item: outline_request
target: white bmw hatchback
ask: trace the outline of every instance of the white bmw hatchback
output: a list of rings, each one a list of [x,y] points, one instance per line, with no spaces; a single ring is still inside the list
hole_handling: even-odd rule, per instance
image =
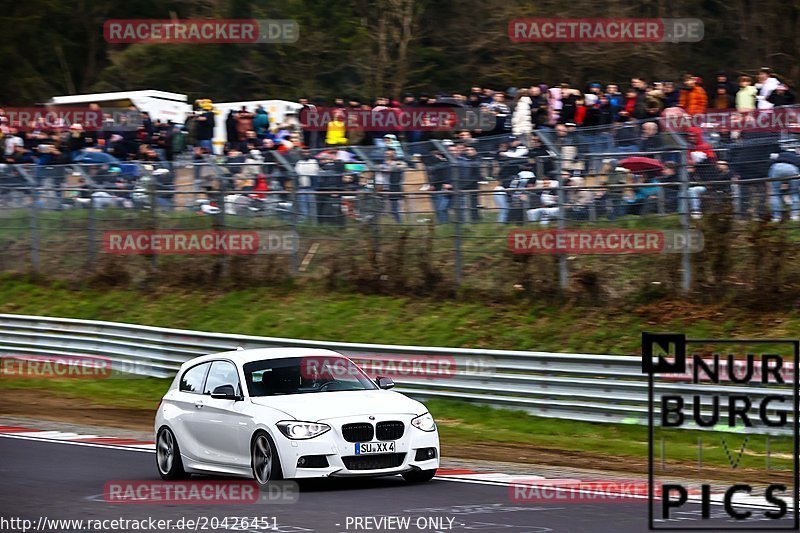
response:
[[[333,351],[292,348],[270,348],[228,352],[198,357],[183,364],[159,406],[155,422],[157,466],[162,479],[182,479],[193,473],[252,477],[262,487],[271,480],[339,476],[380,476],[400,474],[408,481],[418,482],[431,480],[439,465],[439,442],[436,424],[423,404],[389,389],[394,385],[389,378],[371,379],[349,359]]]

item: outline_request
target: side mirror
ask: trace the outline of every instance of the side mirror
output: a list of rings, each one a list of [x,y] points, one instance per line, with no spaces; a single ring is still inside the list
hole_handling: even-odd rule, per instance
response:
[[[237,401],[242,399],[236,392],[232,385],[226,384],[228,385],[221,385],[215,388],[212,392],[211,397],[215,399],[221,399],[232,400]]]
[[[395,385],[392,379],[388,377],[379,377],[376,379],[376,383],[380,389],[392,389]]]

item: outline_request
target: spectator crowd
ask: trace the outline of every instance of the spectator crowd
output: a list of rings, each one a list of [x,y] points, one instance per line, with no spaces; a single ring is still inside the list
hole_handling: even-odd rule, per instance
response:
[[[661,153],[672,148],[659,120],[671,108],[691,116],[716,111],[760,112],[796,104],[796,93],[768,68],[760,68],[755,76],[718,72],[711,81],[689,73],[676,82],[632,78],[627,86],[593,82],[579,88],[566,83],[499,90],[475,86],[463,93],[405,95],[399,100],[381,96],[370,103],[356,97],[328,102],[315,98],[301,98],[299,111],[275,123],[264,108],[231,110],[225,117],[225,141],[219,161],[232,180],[227,192],[247,206],[268,190],[294,190],[298,193],[296,208],[301,220],[337,220],[343,212],[364,218],[369,210],[338,197],[335,201],[314,193],[328,191],[386,191],[380,207],[396,221],[403,220],[404,172],[418,165],[425,169],[435,220],[445,224],[455,215],[464,221],[479,221],[491,197],[498,222],[528,221],[546,224],[559,213],[557,188],[571,185],[566,202],[571,218],[587,218],[590,212],[609,217],[678,209],[678,187],[658,187],[680,182],[680,159]],[[183,124],[153,120],[145,111],[137,124],[117,123],[107,114],[103,129],[84,129],[81,124],[19,127],[0,111],[4,165],[28,164],[43,167],[80,162],[120,163],[130,161],[160,164],[169,169],[180,156],[200,164],[213,156],[217,111],[210,100],[198,100]],[[786,177],[799,174],[797,161],[770,143],[758,148],[746,135],[730,130],[713,131],[714,139],[695,127],[684,132],[690,149],[684,167],[693,186],[687,192],[692,216],[701,217],[703,199],[720,190],[717,182],[730,182],[722,188],[746,206],[759,204],[735,184],[744,177]],[[387,113],[436,108],[474,109],[492,115],[494,127],[453,131],[378,131],[351,125],[347,113]],[[769,207],[776,219],[783,213],[782,194],[788,194],[792,218],[800,220],[800,191],[793,180],[771,183]],[[652,153],[660,165],[641,172],[624,165],[623,156]],[[320,109],[334,110],[324,129],[308,127],[308,115]],[[199,164],[195,171],[195,185],[210,192],[213,187]],[[486,181],[493,181],[491,193],[479,190]],[[366,154],[375,164],[369,167],[359,154]],[[554,149],[562,160],[556,165],[552,157]],[[620,185],[599,190],[593,185]],[[442,141],[433,148],[426,140]]]

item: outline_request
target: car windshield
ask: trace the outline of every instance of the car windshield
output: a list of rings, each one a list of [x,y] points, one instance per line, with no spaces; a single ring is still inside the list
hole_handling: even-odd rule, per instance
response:
[[[332,356],[310,356],[304,357],[269,359],[246,363],[243,367],[247,386],[250,396],[254,397],[339,391],[374,390],[379,388],[366,374],[347,358]]]

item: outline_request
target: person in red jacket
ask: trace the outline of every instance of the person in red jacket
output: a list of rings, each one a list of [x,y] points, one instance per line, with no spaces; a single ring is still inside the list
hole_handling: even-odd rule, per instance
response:
[[[578,126],[583,126],[587,110],[585,96],[581,95],[576,102],[576,107],[574,121]]]
[[[683,108],[688,114],[692,115],[705,113],[708,106],[708,97],[706,92],[702,86],[702,80],[690,74],[684,75],[684,86],[682,87],[679,102],[679,106]]]
[[[250,197],[262,200],[267,196],[262,193],[269,191],[269,188],[265,174],[258,174],[255,181],[255,185],[252,190]]]

